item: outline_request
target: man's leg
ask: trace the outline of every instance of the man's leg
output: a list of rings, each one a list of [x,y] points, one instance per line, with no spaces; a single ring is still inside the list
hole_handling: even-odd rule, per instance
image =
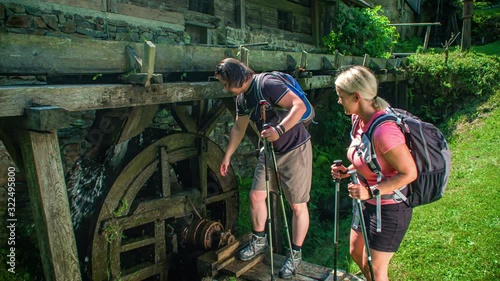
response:
[[[240,259],[245,261],[250,260],[254,258],[259,254],[267,250],[269,246],[265,230],[267,218],[267,206],[266,204],[267,192],[262,190],[251,190],[249,195],[250,203],[250,214],[252,223],[253,231],[251,239],[248,245],[242,249],[239,253]]]
[[[254,232],[264,232],[267,218],[267,209],[266,200],[267,196],[266,191],[258,190],[251,190],[249,195],[250,203],[250,213]]]
[[[300,203],[298,204],[291,204],[291,208],[293,212],[292,223],[292,243],[297,246],[301,247],[304,241],[308,231],[309,225],[309,215],[307,203]]]

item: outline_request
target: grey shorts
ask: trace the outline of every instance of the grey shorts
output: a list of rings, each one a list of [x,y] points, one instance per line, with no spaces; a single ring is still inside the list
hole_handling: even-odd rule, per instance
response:
[[[291,151],[281,155],[276,155],[276,159],[277,163],[281,186],[286,199],[291,204],[307,203],[310,198],[310,193],[312,177],[312,146],[309,139],[307,142]],[[266,190],[265,168],[264,161],[264,152],[261,150],[258,163],[254,173],[252,190]],[[272,156],[267,156],[267,166],[268,170],[270,191],[277,192],[276,177]]]

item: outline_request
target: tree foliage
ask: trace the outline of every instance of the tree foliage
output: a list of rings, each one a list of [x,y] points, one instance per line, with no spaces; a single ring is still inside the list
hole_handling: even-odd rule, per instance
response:
[[[362,56],[366,54],[372,57],[389,57],[391,48],[397,43],[399,36],[394,26],[389,26],[390,21],[386,16],[382,15],[383,10],[380,5],[372,9],[368,8],[341,8],[335,18],[334,23],[336,30],[332,30],[329,35],[323,38],[323,45],[333,52],[336,50],[345,55]]]

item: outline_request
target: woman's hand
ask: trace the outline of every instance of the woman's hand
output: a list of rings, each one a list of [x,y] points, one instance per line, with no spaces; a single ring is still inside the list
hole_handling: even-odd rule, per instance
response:
[[[371,199],[371,197],[370,193],[367,188],[360,184],[355,184],[350,183],[348,186],[349,196],[354,199],[366,200]]]
[[[344,166],[343,165],[339,166],[336,166],[334,163],[331,167],[331,174],[333,179],[340,179],[349,177],[349,175],[347,173],[348,169]]]

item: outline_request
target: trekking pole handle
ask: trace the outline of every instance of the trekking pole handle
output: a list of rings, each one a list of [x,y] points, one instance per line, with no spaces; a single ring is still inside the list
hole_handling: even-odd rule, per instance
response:
[[[357,178],[357,171],[356,169],[352,169],[347,172],[349,174],[351,182],[354,184],[359,184],[359,182]]]
[[[338,167],[342,166],[342,160],[334,160],[334,164],[337,168]],[[339,179],[335,179],[336,182],[340,182],[341,181],[340,177]],[[341,173],[343,172],[338,171]]]
[[[268,104],[268,102],[267,101],[263,99],[264,100],[260,100],[259,103],[261,114],[261,119],[263,123],[265,123],[267,119],[266,114],[266,107]]]

